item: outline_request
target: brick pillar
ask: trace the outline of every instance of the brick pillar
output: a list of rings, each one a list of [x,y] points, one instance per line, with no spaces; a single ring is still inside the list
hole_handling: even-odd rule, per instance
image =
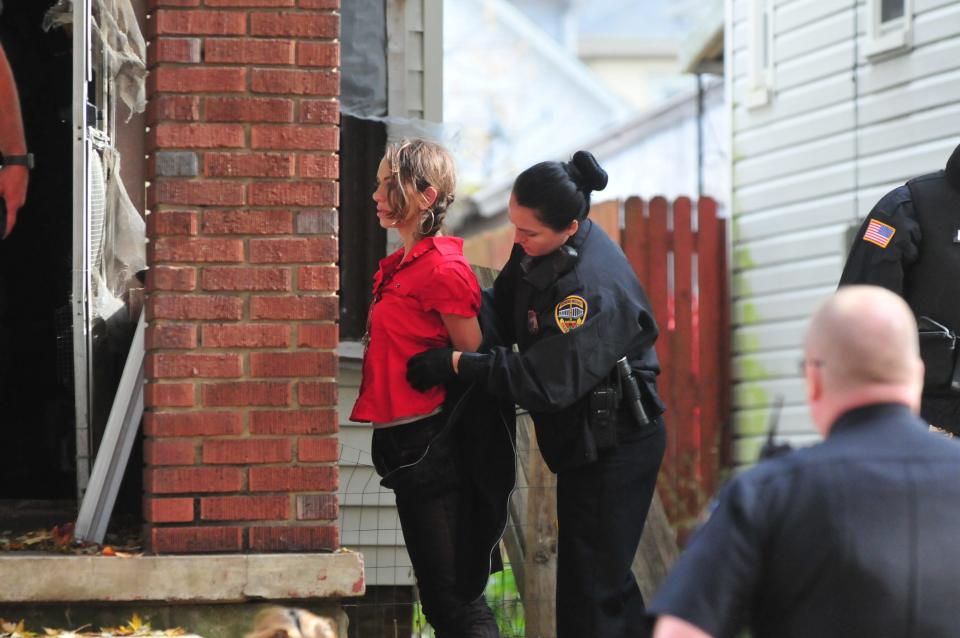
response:
[[[144,511],[149,549],[159,553],[328,550],[338,548],[336,370],[338,287],[336,219],[338,166],[339,0],[149,0],[148,154],[148,263]]]

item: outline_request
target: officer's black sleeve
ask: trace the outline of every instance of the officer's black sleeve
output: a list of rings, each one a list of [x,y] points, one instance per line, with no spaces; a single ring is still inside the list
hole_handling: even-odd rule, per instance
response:
[[[494,395],[510,398],[523,408],[537,412],[554,412],[568,407],[587,394],[612,370],[617,360],[626,354],[642,352],[653,346],[657,332],[652,316],[625,297],[610,291],[600,294],[579,291],[580,296],[587,300],[587,315],[583,325],[563,334],[556,326],[540,326],[550,332],[520,354],[506,347],[497,347],[490,350],[493,360],[486,377],[487,390]]]
[[[764,513],[761,496],[762,486],[748,479],[749,473],[733,479],[721,492],[715,509],[708,520],[695,534],[648,607],[648,613],[655,616],[668,615],[681,618],[717,638],[734,637],[749,619],[748,614],[761,574],[764,531],[763,527]]]
[[[918,247],[921,239],[920,230],[908,187],[900,186],[883,197],[864,220],[852,245],[839,282],[841,286],[853,284],[869,284],[881,286],[902,295],[904,272],[918,258]],[[885,234],[889,234],[891,228],[894,232],[884,247]]]
[[[522,249],[519,245],[515,244],[510,257],[504,267],[498,275],[492,287],[483,290],[483,304],[491,309],[496,322],[496,328],[501,343],[508,345],[516,342],[514,331],[512,312],[516,288],[516,283],[520,276],[519,266],[523,253]]]

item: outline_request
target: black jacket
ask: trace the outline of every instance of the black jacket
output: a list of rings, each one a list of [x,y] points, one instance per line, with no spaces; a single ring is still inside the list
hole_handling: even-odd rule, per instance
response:
[[[576,258],[561,250],[544,257],[530,259],[518,244],[489,292],[505,344],[517,344],[519,353],[504,345],[491,349],[494,358],[485,385],[494,396],[506,397],[532,413],[541,452],[550,469],[555,472],[597,460],[597,446],[586,420],[588,393],[611,373],[618,359],[626,355],[641,384],[647,415],[653,420],[665,410],[657,394],[655,379],[660,370],[654,345],[658,332],[650,304],[622,250],[593,222],[585,219],[577,232],[566,244],[577,252]]]
[[[884,196],[865,219],[851,249],[840,280],[840,284],[870,284],[882,286],[902,296],[917,317],[927,316],[960,334],[960,160],[959,146],[946,170],[914,178]],[[955,433],[960,433],[960,394],[952,393],[948,387],[930,387],[925,387],[921,414],[928,422]],[[873,228],[887,234],[894,232],[888,241],[869,233],[872,223]]]

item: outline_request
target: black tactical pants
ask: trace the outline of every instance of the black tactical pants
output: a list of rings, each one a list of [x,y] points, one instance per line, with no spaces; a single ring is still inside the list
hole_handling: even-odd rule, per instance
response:
[[[476,599],[459,591],[457,575],[460,525],[459,507],[461,500],[458,481],[453,471],[455,464],[430,467],[428,476],[418,475],[414,481],[401,481],[393,485],[400,522],[406,545],[415,573],[425,616],[435,630],[437,638],[500,638],[495,619],[482,594]],[[398,467],[417,463],[446,418],[442,414],[415,422],[374,431],[372,453],[377,470],[382,476]]]
[[[562,471],[558,475],[558,519],[557,638],[635,638],[647,635],[644,602],[631,568],[654,492],[657,476],[665,448],[665,435],[662,419],[657,419],[655,428],[644,432],[618,427],[620,442],[616,447],[602,452],[599,460],[589,465]]]

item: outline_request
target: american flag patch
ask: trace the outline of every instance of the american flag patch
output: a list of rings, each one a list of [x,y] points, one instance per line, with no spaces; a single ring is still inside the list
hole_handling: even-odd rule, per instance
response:
[[[875,220],[871,219],[863,236],[864,241],[872,243],[882,248],[886,248],[892,239],[896,231],[894,227]]]

